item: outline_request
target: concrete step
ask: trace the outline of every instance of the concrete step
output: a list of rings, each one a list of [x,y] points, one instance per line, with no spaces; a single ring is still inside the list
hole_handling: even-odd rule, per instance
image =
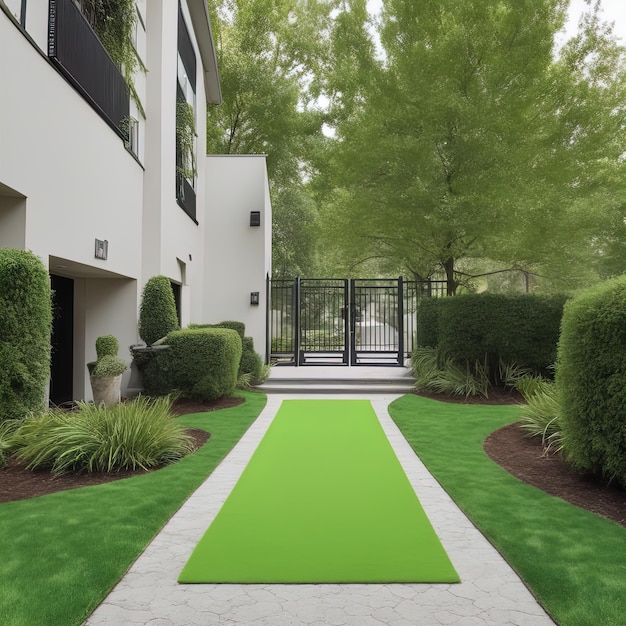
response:
[[[265,393],[302,394],[320,393],[337,394],[343,393],[347,394],[356,393],[371,394],[375,393],[394,394],[405,394],[414,390],[414,381],[410,379],[406,380],[391,379],[383,380],[331,379],[299,379],[286,379],[268,380],[255,388]]]

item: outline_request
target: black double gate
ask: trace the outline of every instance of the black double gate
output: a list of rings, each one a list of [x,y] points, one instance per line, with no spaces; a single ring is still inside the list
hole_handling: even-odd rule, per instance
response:
[[[417,282],[400,279],[313,279],[297,278],[293,280],[270,280],[268,284],[268,320],[271,342],[269,353],[272,361],[279,364],[310,365],[354,365],[401,366],[412,350],[415,338],[417,301],[419,296],[432,294],[433,285],[431,281]]]

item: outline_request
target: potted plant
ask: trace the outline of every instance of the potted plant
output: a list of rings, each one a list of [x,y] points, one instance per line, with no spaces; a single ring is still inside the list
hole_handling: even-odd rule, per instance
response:
[[[88,364],[94,402],[97,405],[103,404],[108,405],[118,404],[121,400],[121,384],[122,376],[127,367],[125,362],[117,356],[119,344],[116,338],[111,335],[97,337],[96,344],[97,362]]]

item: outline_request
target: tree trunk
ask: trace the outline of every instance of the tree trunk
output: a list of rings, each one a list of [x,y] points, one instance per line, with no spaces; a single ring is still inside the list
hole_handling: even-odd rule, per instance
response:
[[[454,257],[449,257],[444,263],[444,267],[446,274],[446,283],[447,295],[450,296],[456,295],[456,290],[458,283],[454,279]]]

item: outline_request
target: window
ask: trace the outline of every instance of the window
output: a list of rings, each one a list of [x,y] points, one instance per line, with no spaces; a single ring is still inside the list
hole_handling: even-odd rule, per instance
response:
[[[195,205],[196,201],[195,192],[197,171],[196,166],[197,139],[195,127],[196,109],[196,59],[192,43],[183,16],[181,5],[179,3],[178,20],[178,54],[176,104],[176,194],[179,205],[195,220],[196,210]]]

